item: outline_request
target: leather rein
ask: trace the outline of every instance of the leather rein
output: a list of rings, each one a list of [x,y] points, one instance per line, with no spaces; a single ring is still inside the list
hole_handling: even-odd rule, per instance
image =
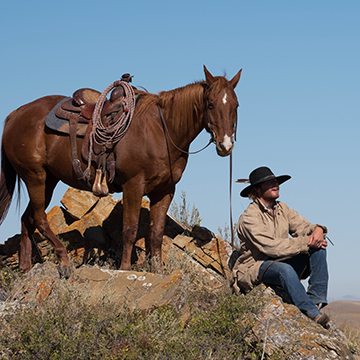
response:
[[[163,126],[166,134],[172,144],[175,148],[181,152],[189,155],[198,153],[206,149],[211,143],[215,141],[213,135],[208,144],[206,145],[202,148],[198,150],[193,152],[189,152],[182,149],[177,146],[174,142],[171,137],[167,126],[163,116],[161,108],[159,104],[157,104],[161,120]],[[208,116],[208,126],[210,126],[210,121]]]

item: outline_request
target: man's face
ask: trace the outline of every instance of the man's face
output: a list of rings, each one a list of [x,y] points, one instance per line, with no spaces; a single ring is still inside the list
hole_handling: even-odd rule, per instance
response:
[[[279,185],[277,179],[272,179],[260,184],[259,189],[259,198],[261,198],[264,200],[271,202],[275,201],[279,196]]]

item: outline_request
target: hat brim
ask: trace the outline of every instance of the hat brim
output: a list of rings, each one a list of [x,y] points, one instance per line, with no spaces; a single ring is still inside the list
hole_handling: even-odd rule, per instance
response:
[[[243,189],[240,193],[240,196],[245,198],[248,197],[249,194],[253,188],[262,183],[268,181],[273,179],[267,179],[266,180],[260,181],[254,184],[252,184]],[[280,185],[291,178],[291,176],[287,175],[283,175],[272,178],[275,179],[277,179],[279,185]]]

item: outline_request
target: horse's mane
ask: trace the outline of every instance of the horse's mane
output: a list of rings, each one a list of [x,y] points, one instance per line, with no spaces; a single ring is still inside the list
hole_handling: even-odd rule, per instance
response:
[[[204,92],[208,87],[204,81],[200,81],[168,91],[162,91],[157,94],[153,94],[141,91],[136,91],[137,94],[141,95],[141,100],[137,106],[138,108],[138,115],[143,114],[151,105],[158,105],[164,109],[166,108],[169,112],[166,120],[171,121],[176,132],[181,127],[190,126],[194,123],[194,118],[198,118],[198,111],[202,111],[204,107]],[[228,81],[224,77],[215,77],[215,81],[211,87],[216,95],[225,87]]]

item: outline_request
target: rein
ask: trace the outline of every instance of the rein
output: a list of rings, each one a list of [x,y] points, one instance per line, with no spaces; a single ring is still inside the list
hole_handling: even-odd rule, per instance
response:
[[[234,245],[234,234],[233,227],[232,208],[232,152],[231,150],[230,157],[230,173],[229,178],[230,176],[229,189],[230,208],[230,223],[231,241],[231,245],[233,249]]]
[[[173,146],[178,150],[183,153],[190,155],[198,153],[204,150],[213,142],[214,142],[213,138],[210,139],[209,143],[202,148],[198,150],[193,152],[189,152],[182,149],[177,146],[174,142],[171,137],[165,121],[162,113],[161,108],[159,105],[157,105],[159,110],[160,117],[166,134]]]

